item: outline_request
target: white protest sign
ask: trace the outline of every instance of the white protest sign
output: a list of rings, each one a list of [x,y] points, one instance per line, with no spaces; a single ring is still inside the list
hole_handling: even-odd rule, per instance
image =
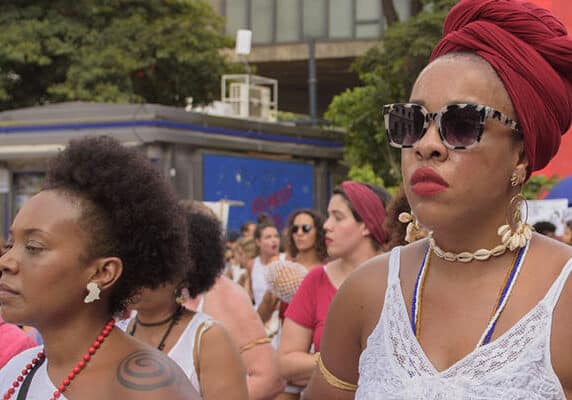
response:
[[[239,201],[229,200],[223,199],[215,202],[209,201],[203,201],[203,204],[210,208],[214,213],[222,224],[224,230],[226,231],[228,226],[229,208],[231,206],[243,206],[245,202]]]
[[[556,235],[560,236],[564,233],[565,216],[568,211],[568,199],[551,199],[549,200],[527,200],[528,210],[528,218],[527,220],[529,224],[533,225],[537,222],[544,221],[550,222],[556,226]]]
[[[572,221],[572,207],[569,207],[564,214],[564,222]]]

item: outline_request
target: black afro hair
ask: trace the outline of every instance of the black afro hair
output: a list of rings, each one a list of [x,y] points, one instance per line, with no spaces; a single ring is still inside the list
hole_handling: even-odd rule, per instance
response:
[[[72,140],[67,148],[52,160],[49,166],[43,190],[56,190],[78,199],[82,208],[79,224],[90,236],[90,243],[86,244],[86,257],[89,261],[99,257],[116,256],[123,261],[123,274],[112,288],[109,306],[112,315],[124,310],[131,298],[142,288],[155,288],[161,284],[177,279],[189,261],[187,245],[187,232],[183,210],[178,206],[175,194],[171,187],[144,155],[136,149],[123,146],[115,139],[105,136]]]
[[[199,294],[208,291],[213,285],[225,266],[224,255],[225,246],[222,226],[219,220],[212,213],[207,213],[200,207],[193,206],[186,207],[187,217],[187,222],[189,241],[189,252],[193,261],[193,269],[187,273],[187,283],[190,296],[195,297]]]

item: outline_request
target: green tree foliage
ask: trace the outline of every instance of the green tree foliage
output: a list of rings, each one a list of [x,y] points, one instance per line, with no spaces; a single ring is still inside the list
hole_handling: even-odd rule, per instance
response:
[[[348,178],[354,181],[366,183],[370,183],[381,187],[385,186],[383,179],[378,176],[374,171],[370,164],[366,164],[362,166],[352,166],[348,173]]]
[[[382,43],[377,47],[373,48],[354,64],[353,68],[358,72],[363,85],[347,90],[333,99],[325,116],[336,125],[347,128],[345,161],[351,166],[363,167],[370,164],[375,174],[381,177],[387,186],[396,186],[401,179],[399,152],[389,147],[383,125],[382,108],[384,104],[407,100],[415,78],[427,63],[432,49],[441,36],[442,24],[447,13],[456,0],[429,0],[422,11],[405,21],[392,24],[386,31]]]
[[[54,0],[48,1],[20,0],[16,1],[0,0],[0,109],[16,108],[53,102],[79,100],[109,102],[150,102],[171,105],[183,105],[186,97],[192,96],[196,103],[206,103],[218,96],[220,75],[229,67],[220,53],[221,48],[232,46],[232,40],[222,34],[223,21],[212,9],[207,0]]]
[[[525,184],[523,188],[523,195],[525,199],[530,200],[538,199],[545,193],[549,191],[560,181],[559,177],[555,175],[551,177],[548,177],[544,175],[536,175],[531,177]]]

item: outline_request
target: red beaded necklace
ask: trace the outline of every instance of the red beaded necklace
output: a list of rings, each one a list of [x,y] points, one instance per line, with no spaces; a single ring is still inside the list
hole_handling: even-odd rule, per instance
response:
[[[97,338],[92,345],[73,369],[58,387],[49,400],[56,400],[66,391],[71,382],[85,367],[97,350],[114,327],[115,322],[112,318],[104,327]],[[9,388],[3,396],[3,400],[8,400],[12,397],[16,390],[25,379],[25,377],[41,363],[45,357],[45,353],[41,350],[37,355],[25,368],[12,384],[12,387]]]

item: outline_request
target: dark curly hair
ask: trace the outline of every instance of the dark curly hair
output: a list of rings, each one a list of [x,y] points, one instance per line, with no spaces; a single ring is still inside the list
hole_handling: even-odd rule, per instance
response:
[[[286,247],[288,248],[290,255],[294,258],[297,256],[299,251],[296,246],[291,229],[296,217],[301,214],[305,214],[311,217],[316,231],[316,236],[315,247],[318,258],[323,261],[328,258],[327,249],[325,242],[325,231],[323,227],[323,219],[320,214],[310,209],[299,209],[292,213],[289,218],[287,227],[288,231],[288,235],[286,237]]]
[[[90,238],[82,256],[88,261],[101,257],[116,256],[122,260],[124,271],[111,290],[109,312],[113,315],[123,311],[133,296],[142,288],[155,288],[163,283],[179,279],[182,270],[189,262],[187,247],[187,232],[182,208],[178,206],[175,194],[169,185],[140,151],[122,146],[119,142],[109,136],[101,136],[72,140],[68,147],[50,162],[43,190],[54,190],[79,201],[81,209],[80,225]]]
[[[201,203],[193,201],[181,203],[185,209],[187,216],[187,225],[189,240],[188,246],[190,254],[192,258],[192,267],[188,272],[184,282],[189,291],[190,296],[194,298],[199,294],[208,291],[213,285],[225,266],[224,254],[225,248],[223,229],[221,224],[212,211]]]
[[[378,196],[385,208],[387,208],[387,204],[391,201],[391,196],[385,189],[378,186],[366,183],[357,182],[367,187]],[[357,222],[361,222],[364,220],[358,214],[355,210],[348,198],[347,195],[341,186],[337,186],[333,191],[333,195],[337,194],[341,196],[351,211],[354,218]],[[380,250],[384,245],[384,243],[377,243],[374,239],[370,237],[371,242],[375,250]]]

